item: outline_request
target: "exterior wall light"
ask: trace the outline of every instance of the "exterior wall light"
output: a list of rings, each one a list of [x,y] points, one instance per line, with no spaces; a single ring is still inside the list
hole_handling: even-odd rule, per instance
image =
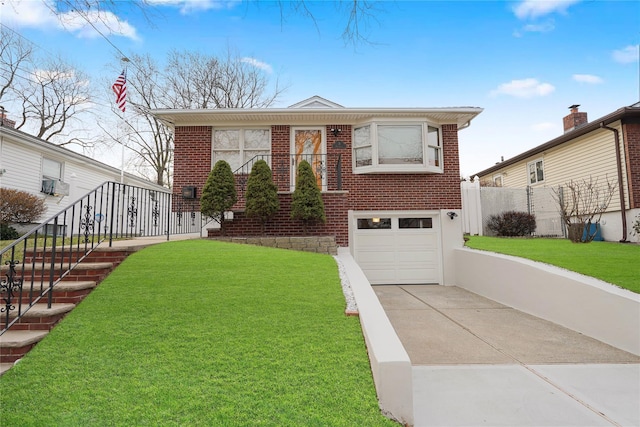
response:
[[[447,212],[447,217],[448,215],[451,220],[453,220],[458,216],[457,213],[456,213],[452,211],[449,212]]]

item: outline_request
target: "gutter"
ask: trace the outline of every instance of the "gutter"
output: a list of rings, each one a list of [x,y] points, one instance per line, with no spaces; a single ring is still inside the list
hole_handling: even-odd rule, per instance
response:
[[[622,226],[623,234],[622,239],[618,242],[624,243],[628,242],[626,236],[627,238],[626,205],[624,191],[622,168],[619,134],[619,130],[605,125],[603,120],[600,124],[600,128],[612,131],[614,135],[616,158],[618,181],[618,188],[620,200],[621,212]]]

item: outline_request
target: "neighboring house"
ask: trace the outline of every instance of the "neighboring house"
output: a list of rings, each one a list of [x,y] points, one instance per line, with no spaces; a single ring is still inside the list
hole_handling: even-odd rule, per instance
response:
[[[13,128],[14,122],[4,117],[0,117],[0,192],[5,188],[20,190],[42,197],[45,201],[47,208],[42,220],[54,215],[106,181],[121,182],[121,170],[110,166],[80,154],[35,137]],[[145,179],[124,172],[124,183],[153,190],[167,191],[169,190]]]
[[[327,222],[309,227],[309,234],[334,236],[339,247],[348,247],[372,283],[427,283],[454,284],[453,249],[463,245],[460,215],[461,204],[458,147],[458,131],[466,127],[483,109],[472,107],[450,108],[346,108],[319,97],[313,97],[287,108],[274,109],[157,110],[153,113],[175,128],[174,172],[174,194],[193,196],[195,203],[215,162],[221,159],[228,161],[235,172],[240,199],[233,209],[232,218],[225,227],[228,234],[239,236],[258,235],[261,231],[260,222],[244,215],[243,187],[252,165],[257,158],[265,158],[272,168],[274,181],[278,186],[281,210],[266,227],[266,234],[272,236],[303,236],[303,224],[290,218],[290,208],[297,164],[303,159],[308,160],[314,168],[325,206]]]
[[[489,182],[493,185],[513,188],[538,187],[559,188],[571,181],[598,180],[598,185],[609,181],[615,183],[616,189],[610,204],[601,221],[602,237],[609,241],[638,241],[638,237],[633,234],[632,225],[640,211],[640,103],[628,107],[624,107],[589,123],[586,112],[578,112],[579,105],[572,105],[570,114],[563,118],[565,132],[563,135],[475,174],[483,182]]]

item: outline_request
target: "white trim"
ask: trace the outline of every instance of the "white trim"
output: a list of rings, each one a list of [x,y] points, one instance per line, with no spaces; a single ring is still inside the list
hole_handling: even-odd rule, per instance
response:
[[[543,157],[539,157],[526,163],[526,177],[527,185],[534,185],[538,184],[543,183],[545,182],[546,176],[544,165],[544,161]],[[542,168],[543,178],[542,180],[538,180],[537,173],[537,168],[536,171],[536,180],[535,182],[531,182],[530,170],[529,166],[533,164],[535,169],[538,162],[541,162]]]

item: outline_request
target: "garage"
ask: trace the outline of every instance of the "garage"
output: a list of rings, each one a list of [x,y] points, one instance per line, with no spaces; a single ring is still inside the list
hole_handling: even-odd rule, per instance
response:
[[[441,257],[439,225],[439,215],[431,213],[406,211],[391,214],[383,212],[353,213],[351,224],[354,258],[372,284],[441,284]]]

